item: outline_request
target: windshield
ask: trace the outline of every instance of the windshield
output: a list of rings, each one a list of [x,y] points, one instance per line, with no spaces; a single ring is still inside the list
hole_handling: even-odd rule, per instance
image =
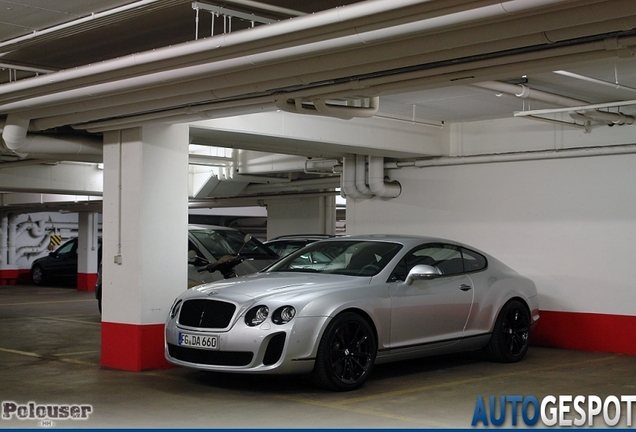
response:
[[[373,276],[377,274],[386,266],[402,247],[400,244],[387,242],[354,240],[348,241],[332,241],[324,240],[309,245],[289,255],[273,265],[266,271],[271,272],[301,272],[324,273],[357,276]]]
[[[190,232],[210,253],[217,260],[226,255],[231,255],[235,256],[240,254],[243,257],[259,259],[278,259],[277,255],[259,241],[253,238],[245,243],[245,234],[238,231],[228,229],[226,230],[210,230],[190,230]]]

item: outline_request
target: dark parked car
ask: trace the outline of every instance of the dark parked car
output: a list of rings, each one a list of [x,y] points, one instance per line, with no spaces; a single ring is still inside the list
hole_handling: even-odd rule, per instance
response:
[[[234,229],[226,227],[209,225],[188,225],[188,248],[189,254],[187,287],[193,287],[203,283],[222,280],[228,278],[250,274],[260,271],[277,260],[278,256],[256,239]],[[95,290],[98,307],[101,313],[102,286],[101,269],[101,263]]]
[[[37,259],[32,263],[31,272],[31,277],[34,284],[41,285],[45,283],[76,284],[77,280],[78,266],[78,238],[73,238],[60,246],[59,248],[47,256]],[[101,237],[98,240],[98,262],[101,262]]]

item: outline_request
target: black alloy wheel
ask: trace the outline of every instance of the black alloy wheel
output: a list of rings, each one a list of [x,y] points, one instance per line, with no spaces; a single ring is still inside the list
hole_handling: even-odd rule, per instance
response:
[[[45,279],[44,277],[44,273],[42,269],[39,265],[37,265],[32,268],[31,273],[32,280],[35,285],[41,285],[43,284]]]
[[[512,300],[505,304],[497,318],[492,336],[486,350],[490,358],[495,361],[510,363],[519,361],[524,357],[528,349],[530,340],[530,315],[525,304],[517,300]]]
[[[336,317],[328,326],[320,342],[314,370],[314,380],[322,387],[330,390],[341,391],[353,390],[362,386],[371,372],[377,352],[377,346],[373,331],[367,321],[355,313],[347,312]]]

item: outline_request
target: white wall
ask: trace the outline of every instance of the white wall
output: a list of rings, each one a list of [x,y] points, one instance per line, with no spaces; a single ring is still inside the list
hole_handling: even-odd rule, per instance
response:
[[[311,197],[292,199],[279,199],[267,200],[267,212],[268,216],[267,237],[269,239],[283,235],[304,234],[335,234],[335,196],[321,196],[319,197]]]
[[[535,280],[540,294],[541,309],[546,310],[636,315],[636,290],[632,287],[636,276],[636,154],[554,160],[492,163],[487,164],[388,170],[389,177],[402,183],[402,195],[392,200],[361,200],[347,203],[347,233],[409,233],[438,236],[462,241],[491,253],[519,272]],[[492,127],[488,136],[476,135],[474,139],[457,130],[455,134],[472,153],[487,153],[497,147],[501,140],[512,140],[523,149],[523,143],[531,141],[522,133],[511,135],[509,128],[499,129]],[[537,145],[549,148],[556,143],[573,147],[577,143],[570,131],[554,130],[548,139]],[[616,143],[624,139],[605,136],[610,128],[580,137],[590,141],[594,138]],[[634,128],[621,128],[619,134],[634,133]],[[476,125],[462,125],[464,131]]]

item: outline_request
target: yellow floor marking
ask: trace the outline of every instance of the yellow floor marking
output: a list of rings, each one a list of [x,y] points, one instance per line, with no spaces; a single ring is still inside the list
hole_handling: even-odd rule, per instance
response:
[[[46,359],[57,360],[61,362],[83,365],[88,366],[100,366],[96,363],[87,361],[78,360],[76,359],[60,358],[54,358],[58,356],[55,355],[49,358],[36,353],[22,351],[4,348],[0,348],[0,352],[2,352],[20,355],[30,357],[41,359]],[[68,354],[61,354],[64,355],[70,355]]]
[[[447,381],[440,383],[408,388],[389,392],[380,393],[376,395],[365,396],[356,398],[348,398],[340,403],[348,404],[364,402],[375,399],[379,399],[413,393],[421,392],[441,388],[469,384],[478,382],[515,376],[522,374],[533,374],[565,367],[570,367],[590,363],[604,362],[618,357],[615,355],[594,359],[565,363],[549,366],[531,369],[520,370],[516,370],[512,372],[501,373],[494,375],[490,375],[451,381]]]
[[[89,302],[96,302],[96,300],[92,299],[90,300],[75,300],[53,301],[32,302],[14,303],[0,303],[0,306],[19,306],[30,305],[51,304],[66,303]]]
[[[85,361],[74,359],[60,358],[59,361],[66,363],[76,364],[80,365],[89,366],[99,366],[99,364],[93,362]]]
[[[289,396],[277,396],[286,400],[305,404],[321,406],[329,408],[386,418],[422,424],[432,427],[452,427],[452,425],[445,424],[433,421],[402,416],[400,416],[373,410],[352,408],[350,405],[356,403],[366,402],[379,399],[385,399],[406,394],[423,392],[446,387],[457,386],[513,376],[517,376],[521,374],[535,374],[539,372],[585,364],[608,361],[618,357],[615,355],[594,359],[565,363],[552,366],[530,369],[522,371],[517,371],[451,381],[447,381],[440,383],[408,388],[389,392],[385,392],[373,395],[351,398],[335,402],[323,402]]]
[[[38,354],[34,353],[16,350],[4,348],[0,348],[0,352],[4,352],[9,353],[16,354],[24,356],[39,358],[42,358],[42,356]]]
[[[81,320],[77,320],[64,318],[52,317],[44,317],[38,318],[40,317],[35,317],[33,318],[40,319],[57,321],[68,322],[79,323],[84,324],[88,324],[97,326],[101,326],[101,322],[93,322]]]
[[[54,354],[55,357],[67,356],[71,356],[89,354],[98,353],[101,351],[97,350],[92,350],[90,351],[74,352],[70,353]]]

